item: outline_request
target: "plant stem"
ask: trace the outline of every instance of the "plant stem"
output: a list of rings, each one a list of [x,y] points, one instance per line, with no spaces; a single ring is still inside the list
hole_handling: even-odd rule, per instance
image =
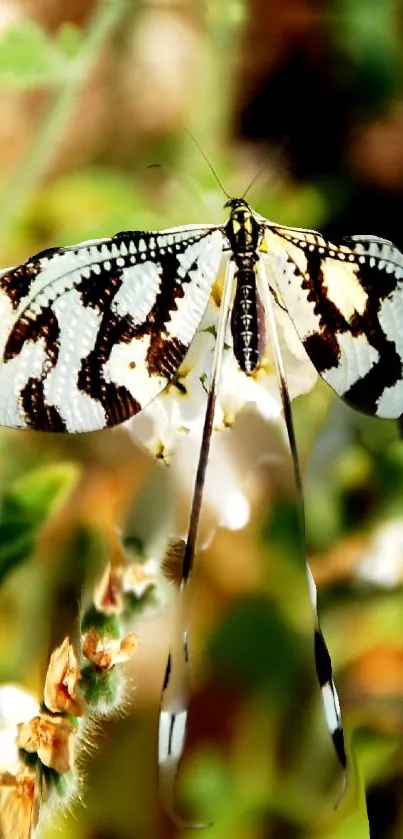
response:
[[[0,245],[6,238],[10,228],[24,207],[38,183],[43,179],[63,139],[64,133],[76,106],[78,95],[89,76],[103,43],[119,24],[130,6],[123,0],[107,0],[100,4],[90,23],[82,50],[71,65],[71,70],[53,96],[47,112],[24,160],[20,162],[0,193],[1,220],[0,231]]]

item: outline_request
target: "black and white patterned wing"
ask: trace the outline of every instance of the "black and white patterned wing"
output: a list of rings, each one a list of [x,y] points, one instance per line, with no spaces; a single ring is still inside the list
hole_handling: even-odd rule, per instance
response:
[[[403,255],[390,241],[370,236],[354,236],[334,245],[314,231],[281,227],[269,222],[265,226],[265,243],[269,257],[270,282],[277,297],[287,310],[307,352],[318,372],[340,397],[360,411],[386,418],[397,418],[403,414]]]
[[[0,424],[41,430],[77,432],[97,430],[123,422],[146,406],[171,380],[183,359],[204,313],[219,265],[223,246],[223,233],[214,226],[191,226],[158,232],[122,232],[109,239],[89,241],[69,248],[44,251],[0,276]]]

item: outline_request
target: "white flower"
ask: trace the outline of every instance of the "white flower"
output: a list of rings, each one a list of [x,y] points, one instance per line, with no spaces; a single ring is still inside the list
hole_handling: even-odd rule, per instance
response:
[[[179,432],[183,429],[189,431],[196,422],[198,426],[204,415],[206,400],[206,387],[204,383],[210,377],[213,359],[215,338],[210,332],[199,330],[192,342],[186,357],[175,378],[162,393],[159,399],[166,412],[170,422]]]
[[[238,437],[237,426],[229,432],[241,413],[247,414],[247,408],[264,419],[279,424],[281,420],[282,406],[275,367],[269,342],[262,360],[254,374],[249,377],[241,371],[233,352],[231,326],[229,321],[223,355],[213,428],[213,433],[204,497],[204,520],[209,524],[202,529],[201,542],[206,545],[216,525],[222,525],[234,529],[243,528],[250,518],[250,502],[245,487],[247,475],[257,464],[264,451],[263,438],[261,448],[254,446],[253,455],[242,459],[240,452],[246,449],[244,435],[248,422]],[[222,289],[222,277],[220,274],[213,287],[207,309],[199,329],[175,378],[160,395],[143,412],[126,424],[131,434],[144,445],[154,457],[172,465],[172,475],[179,493],[188,500],[192,497],[206,408],[209,382],[211,374]],[[280,345],[291,399],[313,388],[317,375],[287,315],[274,302]],[[180,505],[183,512],[183,531],[179,525],[175,535],[184,536],[188,522],[187,502]],[[251,424],[252,433],[264,438],[263,424]]]
[[[126,566],[123,572],[123,591],[126,593],[132,593],[138,598],[142,597],[148,588],[158,585],[159,579],[158,575],[159,567],[159,563],[153,558],[149,558],[145,563],[132,563]]]
[[[373,583],[385,588],[393,588],[403,582],[403,518],[387,521],[378,528],[373,537],[369,546],[358,563],[356,572],[359,579]]]
[[[219,525],[229,530],[239,530],[244,528],[248,523],[250,516],[250,504],[245,494],[238,489],[234,489],[227,497],[221,517],[219,521]]]
[[[126,424],[132,435],[143,444],[154,457],[168,463],[179,439],[192,431],[199,435],[202,428],[207,395],[205,383],[211,372],[214,349],[214,337],[210,332],[199,331],[194,338],[184,361],[174,379],[157,398],[140,413]]]
[[[0,687],[0,772],[9,772],[15,774],[19,768],[18,748],[16,743],[17,729],[17,725],[23,722],[27,722],[38,713],[38,703],[31,693],[13,684],[5,684]]]
[[[220,298],[219,293],[220,284],[216,282],[217,290],[211,297],[201,325],[175,378],[159,396],[143,412],[128,423],[131,434],[143,443],[155,457],[169,462],[178,439],[185,435],[200,437],[204,419],[208,388],[212,366]],[[241,371],[233,353],[231,331],[229,323],[223,357],[214,424],[216,431],[233,425],[240,412],[251,404],[264,419],[278,421],[281,415],[282,408],[274,363],[269,343],[259,367],[251,377]],[[317,379],[317,374],[304,349],[287,314],[275,305],[280,345],[291,399],[312,389]]]
[[[169,464],[173,452],[177,443],[178,437],[186,432],[183,427],[180,433],[178,428],[173,425],[166,410],[160,398],[157,398],[139,414],[125,424],[126,428],[135,439],[143,444],[154,458]]]
[[[252,376],[248,376],[240,370],[232,350],[225,353],[223,362],[221,379],[218,396],[218,401],[214,427],[218,430],[233,425],[240,411],[247,405],[253,405],[264,418],[277,420],[281,412],[281,405],[277,386],[275,370],[269,362],[263,359],[261,366]]]
[[[226,430],[222,434],[212,435],[210,454],[203,496],[203,508],[201,540],[205,548],[218,524],[235,530],[244,527],[250,516],[250,505],[245,490],[245,472],[233,456],[235,444],[232,431]],[[177,535],[186,538],[186,532],[200,449],[200,438],[190,435],[187,438],[180,440],[172,457],[172,476],[177,488],[177,493],[182,499],[181,507],[182,511],[183,530],[179,529]]]

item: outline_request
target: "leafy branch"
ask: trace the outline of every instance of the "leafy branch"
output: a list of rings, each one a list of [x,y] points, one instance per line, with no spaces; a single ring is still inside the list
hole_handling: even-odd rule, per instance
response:
[[[0,83],[15,87],[26,86],[26,70],[31,71],[31,85],[61,79],[52,95],[48,110],[25,158],[11,174],[0,193],[1,218],[0,244],[6,239],[9,229],[25,205],[38,183],[42,180],[55,156],[76,106],[77,98],[92,70],[103,44],[122,21],[130,6],[123,0],[100,3],[81,42],[79,38],[74,38],[70,27],[60,33],[59,41],[52,42],[44,33],[33,24],[24,23],[19,31],[14,29],[7,32],[0,46]]]

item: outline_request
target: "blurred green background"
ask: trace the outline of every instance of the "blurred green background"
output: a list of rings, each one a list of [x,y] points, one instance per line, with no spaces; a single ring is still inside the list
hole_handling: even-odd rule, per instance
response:
[[[282,0],[159,1],[0,0],[0,265],[16,265],[38,250],[131,229],[159,228],[194,222],[222,222],[224,197],[188,131],[196,136],[230,194],[239,195],[262,167],[247,199],[261,214],[280,223],[319,228],[330,237],[364,232],[387,237],[403,248],[403,5],[396,0]],[[319,590],[321,622],[330,649],[344,717],[350,762],[349,789],[336,810],[341,780],[324,723],[313,664],[312,626],[293,506],[290,464],[277,435],[254,429],[263,454],[276,456],[255,478],[251,522],[240,533],[221,531],[201,556],[193,583],[192,656],[194,683],[187,752],[180,774],[178,792],[183,810],[215,822],[206,835],[214,839],[361,839],[369,837],[368,810],[372,839],[397,839],[403,835],[403,643],[403,449],[396,424],[358,416],[337,401],[322,384],[293,404],[305,482],[308,552]],[[104,567],[118,525],[127,551],[148,550],[170,521],[173,492],[167,472],[136,446],[125,430],[69,438],[3,430],[0,437],[0,681],[18,683],[40,695],[50,649],[74,628],[82,590]],[[102,725],[83,761],[83,796],[68,816],[53,814],[42,834],[49,839],[127,839],[177,836],[157,801],[155,765],[157,710],[167,648],[166,608],[138,615],[139,652],[130,671],[126,714]],[[247,422],[233,446],[247,445]]]

